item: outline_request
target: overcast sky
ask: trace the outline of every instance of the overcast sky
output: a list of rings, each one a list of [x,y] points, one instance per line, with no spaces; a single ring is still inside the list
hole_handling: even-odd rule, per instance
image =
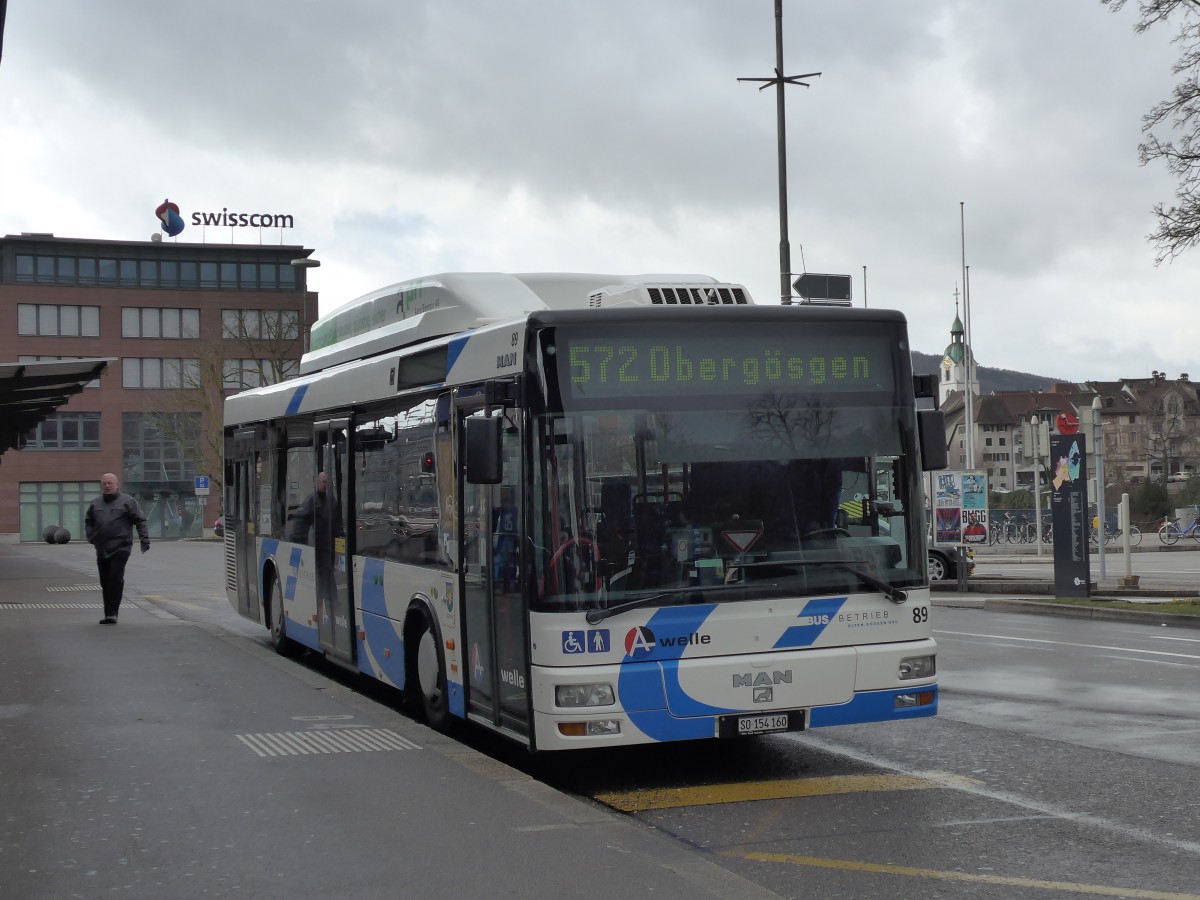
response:
[[[775,60],[773,0],[438,0],[204,0],[10,0],[0,75],[0,233],[43,231],[66,237],[143,240],[159,229],[153,210],[166,196],[179,204],[189,225],[180,241],[299,243],[323,263],[310,274],[324,313],[375,288],[413,277],[449,271],[690,272],[742,283],[759,302],[779,302],[779,226],[775,95],[736,78],[771,75]],[[943,352],[962,280],[961,203],[970,278],[972,336],[978,363],[1081,381],[1200,371],[1200,250],[1156,268],[1147,235],[1155,202],[1171,202],[1175,184],[1161,166],[1138,167],[1141,116],[1171,91],[1174,24],[1136,36],[1136,4],[1115,15],[1096,0],[836,0],[784,0],[785,74],[823,73],[787,94],[789,210],[793,270],[852,274],[856,303],[870,306],[900,308],[909,319],[913,350]],[[296,227],[283,231],[193,227],[190,211],[292,213]]]

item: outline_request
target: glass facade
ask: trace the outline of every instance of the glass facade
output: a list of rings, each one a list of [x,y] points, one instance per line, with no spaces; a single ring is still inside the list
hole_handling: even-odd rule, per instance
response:
[[[189,453],[188,448],[197,448],[201,432],[201,417],[199,413],[122,413],[122,480],[132,482],[158,481],[162,482],[191,480],[199,473],[196,453]]]
[[[96,482],[22,482],[19,487],[20,523],[21,541],[42,541],[42,531],[47,527],[53,525],[67,528],[71,533],[72,540],[84,540],[84,518],[87,506],[101,493],[100,483]]]
[[[17,253],[12,280],[18,283],[70,285],[113,286],[159,289],[195,289],[296,291],[297,283],[295,269],[289,263],[206,260],[185,261],[126,257],[116,258],[60,253]]]

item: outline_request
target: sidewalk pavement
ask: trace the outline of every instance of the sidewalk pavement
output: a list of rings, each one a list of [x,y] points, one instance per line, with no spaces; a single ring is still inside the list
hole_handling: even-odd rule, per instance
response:
[[[203,623],[185,621],[146,599],[126,597],[117,626],[100,627],[100,593],[93,577],[0,545],[0,896],[27,899],[99,896],[284,898],[475,897],[777,897],[699,851],[609,810],[572,798],[436,732],[302,664],[277,657],[262,644]]]

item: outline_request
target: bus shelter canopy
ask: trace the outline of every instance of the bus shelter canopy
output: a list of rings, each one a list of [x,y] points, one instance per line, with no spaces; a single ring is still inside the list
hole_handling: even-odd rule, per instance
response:
[[[10,363],[0,363],[0,454],[12,449],[20,449],[29,430],[35,427],[102,373],[116,358],[89,358],[85,359]]]

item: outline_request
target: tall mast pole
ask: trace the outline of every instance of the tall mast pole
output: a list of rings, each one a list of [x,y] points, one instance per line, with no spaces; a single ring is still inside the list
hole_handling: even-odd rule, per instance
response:
[[[780,256],[780,303],[789,306],[792,302],[791,266],[787,211],[786,152],[785,84],[793,84],[809,87],[802,79],[821,76],[819,72],[796,76],[784,76],[783,56],[782,0],[775,0],[775,21],[776,64],[774,77],[739,78],[738,81],[754,81],[763,82],[760,91],[771,85],[776,86],[779,204],[780,234],[779,252]]]
[[[965,413],[965,445],[968,469],[975,469],[974,436],[974,419],[973,402],[974,398],[972,370],[973,366],[973,351],[971,346],[969,292],[969,270],[965,261],[965,202],[960,202],[960,231],[963,277],[964,331],[965,346],[964,351],[966,369],[964,407]]]

